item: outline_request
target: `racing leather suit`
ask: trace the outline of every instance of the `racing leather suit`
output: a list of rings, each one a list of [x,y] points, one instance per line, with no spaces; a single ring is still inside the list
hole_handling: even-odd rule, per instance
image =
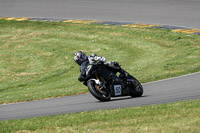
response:
[[[89,64],[93,64],[101,62],[103,62],[105,66],[106,66],[117,72],[121,73],[122,75],[127,76],[129,75],[128,72],[127,72],[123,69],[121,67],[119,63],[117,62],[113,62],[115,61],[107,62],[106,64],[106,59],[104,57],[98,56],[95,54],[90,54],[92,55],[88,56],[88,60],[82,63],[80,67],[80,74],[78,80],[81,82],[85,81],[86,75],[85,71],[84,70],[85,66]]]

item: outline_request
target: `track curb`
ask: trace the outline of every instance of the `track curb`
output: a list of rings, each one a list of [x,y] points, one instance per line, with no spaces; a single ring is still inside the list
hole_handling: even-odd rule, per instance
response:
[[[175,32],[179,32],[187,34],[200,35],[200,29],[192,29],[183,27],[173,26],[165,25],[147,24],[141,23],[127,22],[123,22],[107,21],[89,20],[67,19],[63,19],[45,18],[38,18],[20,17],[0,17],[0,19],[7,20],[24,21],[39,21],[56,22],[61,22],[72,23],[87,24],[96,23],[96,24],[113,25],[117,25],[129,27],[149,28],[166,29],[168,29]]]

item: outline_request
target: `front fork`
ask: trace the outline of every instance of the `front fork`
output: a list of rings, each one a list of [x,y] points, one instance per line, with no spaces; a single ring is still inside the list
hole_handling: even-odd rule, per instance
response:
[[[100,79],[97,74],[95,75],[97,80],[96,81],[97,87],[96,87],[99,92],[104,93],[105,93],[104,89],[106,88],[105,83],[102,81]]]

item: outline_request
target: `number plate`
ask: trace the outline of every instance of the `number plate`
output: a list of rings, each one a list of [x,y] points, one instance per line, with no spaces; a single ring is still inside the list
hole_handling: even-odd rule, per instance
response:
[[[115,96],[117,96],[121,95],[121,89],[122,91],[121,85],[114,85]]]

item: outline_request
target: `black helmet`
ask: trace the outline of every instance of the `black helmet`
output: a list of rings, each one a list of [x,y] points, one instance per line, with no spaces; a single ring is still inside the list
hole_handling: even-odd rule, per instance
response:
[[[86,54],[81,51],[79,51],[75,53],[74,56],[74,60],[80,67],[81,64],[87,60],[87,58]]]

